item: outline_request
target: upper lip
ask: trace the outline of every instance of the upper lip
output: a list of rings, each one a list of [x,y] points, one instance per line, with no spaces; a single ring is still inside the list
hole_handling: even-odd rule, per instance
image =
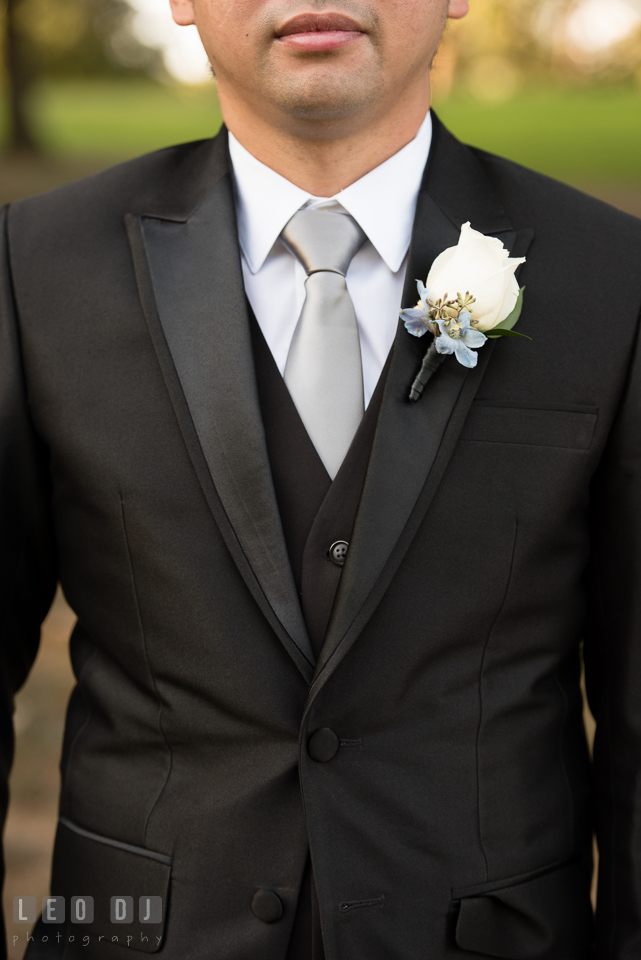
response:
[[[363,32],[361,26],[351,18],[345,15],[337,13],[305,13],[293,17],[282,26],[276,30],[276,36],[281,37],[301,33],[335,31],[354,31]]]

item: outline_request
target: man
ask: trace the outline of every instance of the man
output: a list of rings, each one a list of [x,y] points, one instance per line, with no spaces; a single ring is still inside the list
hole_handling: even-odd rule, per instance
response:
[[[10,762],[10,702],[35,656],[39,628],[58,576],[79,621],[70,644],[78,684],[70,701],[62,762],[63,784],[51,893],[65,898],[65,926],[37,926],[28,956],[120,958],[124,948],[177,960],[454,960],[467,958],[628,960],[641,954],[639,629],[641,376],[635,351],[641,298],[640,223],[532,172],[458,143],[429,112],[429,67],[446,19],[467,13],[461,0],[171,0],[177,22],[196,23],[216,73],[226,127],[216,139],[165,150],[4,210],[2,237],[2,579],[4,770]],[[439,254],[456,245],[467,222],[524,262],[518,281],[527,288],[517,332],[532,339],[492,338],[477,351],[473,370],[447,356],[416,403],[407,398],[431,338],[413,339],[399,319]],[[585,638],[588,691],[598,724],[593,777],[582,722],[579,644]],[[594,824],[601,852],[596,952],[589,899]]]

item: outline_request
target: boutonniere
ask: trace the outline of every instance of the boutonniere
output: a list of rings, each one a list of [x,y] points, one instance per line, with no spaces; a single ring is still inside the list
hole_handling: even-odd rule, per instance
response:
[[[525,262],[525,258],[510,258],[509,252],[498,238],[486,236],[473,229],[469,222],[463,225],[458,245],[447,249],[436,258],[425,283],[417,281],[419,300],[417,307],[401,311],[401,316],[409,333],[420,338],[429,331],[435,337],[426,354],[420,371],[412,385],[409,398],[414,401],[419,399],[428,381],[448,355],[454,354],[459,363],[470,368],[475,367],[478,360],[477,350],[488,340],[504,336],[525,336],[513,330],[521,314],[524,288],[520,288],[514,274],[519,265]]]

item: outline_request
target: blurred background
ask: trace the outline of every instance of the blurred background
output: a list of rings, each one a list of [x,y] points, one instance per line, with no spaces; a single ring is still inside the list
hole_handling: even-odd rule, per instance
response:
[[[0,0],[0,203],[40,191],[136,155],[171,143],[214,135],[221,122],[215,85],[194,28],[177,28],[171,20],[167,0]],[[499,153],[583,189],[641,217],[641,0],[472,0],[470,18],[449,26],[434,67],[435,108],[460,139]],[[64,710],[72,682],[66,643],[75,618],[59,594],[44,627],[42,645],[34,670],[16,701],[17,752],[11,780],[11,807],[5,831],[7,874],[4,896],[10,957],[20,960],[25,950],[27,927],[12,923],[13,895],[46,895],[57,808],[58,766]],[[586,711],[589,735],[593,725]]]
[[[4,39],[0,62],[1,103],[0,108],[0,201],[43,189],[125,158],[172,143],[212,135],[220,124],[215,85],[194,27],[178,28],[170,18],[168,0],[0,0],[0,34]],[[641,214],[641,0],[472,0],[470,18],[450,25],[437,59],[434,76],[436,108],[454,131],[464,139],[582,187]]]

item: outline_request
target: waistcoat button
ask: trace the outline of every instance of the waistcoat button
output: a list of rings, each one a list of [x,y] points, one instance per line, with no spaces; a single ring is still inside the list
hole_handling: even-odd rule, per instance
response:
[[[308,744],[308,751],[311,758],[318,762],[327,762],[333,758],[339,750],[340,744],[340,740],[334,731],[329,728],[320,728],[311,737]]]
[[[251,901],[251,909],[256,917],[266,923],[273,923],[278,921],[282,917],[283,911],[283,905],[281,899],[274,891],[267,889],[261,889],[255,892]]]
[[[345,562],[349,545],[348,541],[340,540],[333,543],[328,550],[328,558],[334,563],[339,566],[343,566]]]

